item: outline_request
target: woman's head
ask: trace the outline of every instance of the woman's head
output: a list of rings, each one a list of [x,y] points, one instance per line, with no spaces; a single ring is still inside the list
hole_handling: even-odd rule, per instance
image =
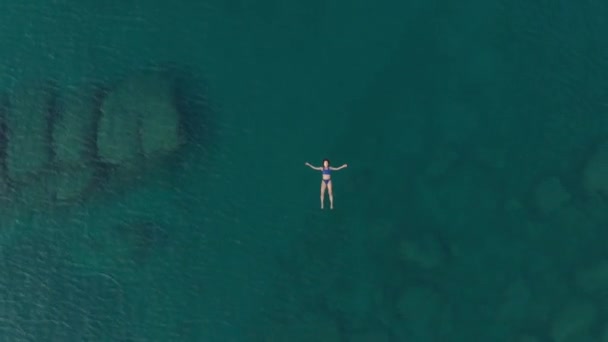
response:
[[[329,159],[323,159],[323,167],[325,168],[329,168],[330,164],[330,163]]]

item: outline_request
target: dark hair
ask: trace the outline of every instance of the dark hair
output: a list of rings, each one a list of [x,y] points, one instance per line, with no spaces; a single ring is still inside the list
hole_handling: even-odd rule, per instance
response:
[[[326,158],[324,159],[323,160],[323,164],[322,166],[323,168],[326,160],[328,164],[328,168],[330,165],[330,160]]]

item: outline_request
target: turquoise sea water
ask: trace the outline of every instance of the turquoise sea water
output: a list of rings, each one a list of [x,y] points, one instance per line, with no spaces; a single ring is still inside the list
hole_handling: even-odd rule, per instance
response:
[[[0,4],[0,86],[9,91],[14,85],[50,79],[62,87],[89,82],[110,85],[140,69],[170,64],[187,73],[191,81],[184,91],[191,134],[186,145],[169,162],[72,206],[52,209],[28,202],[3,209],[0,234],[0,340],[18,341],[601,341],[606,336],[607,256],[604,245],[607,202],[585,186],[585,174],[599,144],[608,139],[608,84],[607,5],[596,1],[578,3],[479,1],[458,4],[438,1],[239,1],[172,2],[40,0]],[[304,166],[306,161],[319,165],[324,157],[349,168],[333,173],[336,209],[319,210],[320,175]]]

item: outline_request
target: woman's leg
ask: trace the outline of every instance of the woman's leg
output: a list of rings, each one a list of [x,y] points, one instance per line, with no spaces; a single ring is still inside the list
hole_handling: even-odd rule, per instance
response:
[[[323,209],[324,205],[324,198],[325,194],[326,186],[325,182],[322,179],[321,184],[320,197],[321,205],[321,209]]]
[[[332,181],[329,181],[327,187],[328,187],[328,191],[330,202],[330,209],[333,209],[333,188]]]

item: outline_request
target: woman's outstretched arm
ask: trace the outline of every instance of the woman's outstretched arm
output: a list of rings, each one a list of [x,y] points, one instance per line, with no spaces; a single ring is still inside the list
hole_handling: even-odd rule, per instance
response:
[[[305,165],[315,170],[322,170],[322,168],[320,167],[315,167],[310,164],[311,163],[306,162]]]
[[[332,170],[336,170],[334,171],[340,170],[347,167],[347,164],[345,164],[341,166],[336,168],[332,167],[329,168]]]

